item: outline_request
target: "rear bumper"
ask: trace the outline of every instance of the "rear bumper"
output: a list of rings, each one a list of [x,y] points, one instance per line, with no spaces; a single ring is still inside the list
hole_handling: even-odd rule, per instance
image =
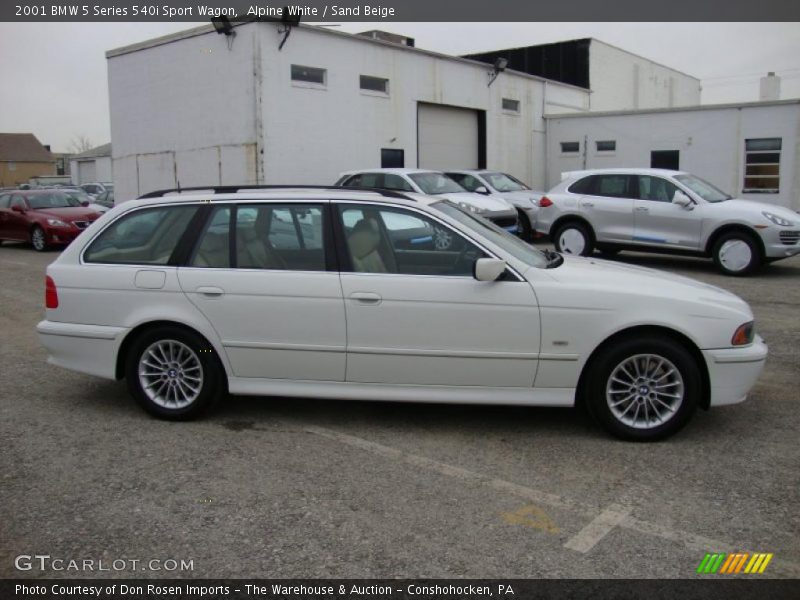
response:
[[[49,352],[48,363],[75,371],[109,379],[116,379],[116,358],[120,343],[127,329],[118,327],[66,323],[43,320],[37,326],[37,333],[42,344]]]
[[[768,352],[767,346],[759,335],[753,343],[747,347],[707,350],[702,351],[708,367],[710,386],[710,406],[718,406],[738,403],[744,401],[763,370]]]

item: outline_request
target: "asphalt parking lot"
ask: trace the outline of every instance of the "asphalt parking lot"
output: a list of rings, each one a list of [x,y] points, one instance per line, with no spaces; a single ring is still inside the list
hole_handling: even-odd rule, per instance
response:
[[[717,274],[710,261],[623,253],[617,260],[673,271],[730,289],[748,301],[771,351],[766,368],[747,403],[698,413],[688,427],[670,440],[654,444],[632,444],[613,440],[576,410],[448,406],[232,397],[204,421],[170,424],[150,418],[130,400],[124,385],[50,367],[33,329],[43,314],[44,268],[58,253],[40,254],[23,245],[3,244],[0,255],[0,577],[87,577],[99,573],[44,570],[16,571],[16,556],[42,554],[65,559],[192,560],[193,571],[112,570],[101,577],[499,577],[664,577],[691,578],[706,552],[770,552],[775,556],[763,576],[800,578],[800,257],[776,263],[754,278],[736,279]]]

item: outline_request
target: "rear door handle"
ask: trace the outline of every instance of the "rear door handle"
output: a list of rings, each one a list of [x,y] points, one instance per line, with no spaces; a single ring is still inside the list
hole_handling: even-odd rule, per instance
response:
[[[582,204],[583,207],[593,207],[594,205],[594,203],[592,202],[588,202],[584,201]]]
[[[349,297],[353,300],[361,304],[372,305],[376,305],[381,303],[382,298],[379,294],[367,292],[353,292]]]
[[[224,295],[224,290],[218,287],[212,286],[201,286],[196,288],[196,292],[205,296],[210,297],[216,297]]]
[[[641,212],[649,212],[649,208],[648,207],[640,206],[635,208],[635,210]]]

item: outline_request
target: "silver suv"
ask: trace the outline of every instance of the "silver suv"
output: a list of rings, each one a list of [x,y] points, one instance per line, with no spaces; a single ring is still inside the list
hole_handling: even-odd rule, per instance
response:
[[[564,173],[562,181],[541,198],[536,227],[538,232],[549,234],[558,251],[586,256],[596,248],[611,255],[622,249],[684,254],[711,257],[722,272],[731,275],[745,275],[756,271],[762,264],[800,254],[800,214],[789,209],[761,202],[733,198],[702,179],[685,172],[654,169],[600,169]]]

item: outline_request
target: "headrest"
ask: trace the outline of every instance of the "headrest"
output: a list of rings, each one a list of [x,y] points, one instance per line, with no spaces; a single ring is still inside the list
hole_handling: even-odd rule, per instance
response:
[[[376,250],[380,242],[380,236],[377,223],[372,219],[360,219],[353,228],[348,238],[348,244],[353,257],[357,259],[361,259]]]

